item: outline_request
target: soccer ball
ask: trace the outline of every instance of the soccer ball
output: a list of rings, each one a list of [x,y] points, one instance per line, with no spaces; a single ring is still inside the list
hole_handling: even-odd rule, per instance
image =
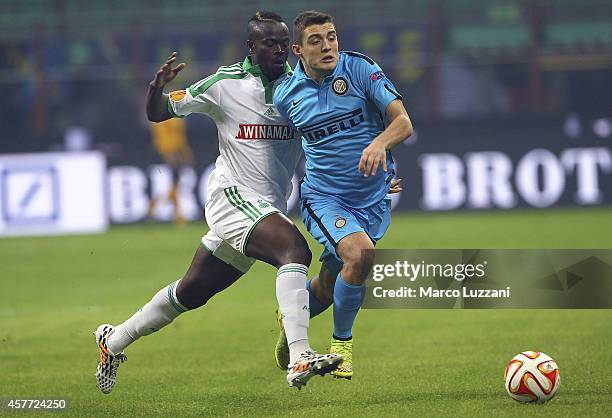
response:
[[[520,402],[530,402],[543,403],[553,398],[558,390],[560,383],[560,378],[558,366],[552,358],[543,353],[535,351],[525,351],[512,358],[505,370],[505,387],[510,397]]]

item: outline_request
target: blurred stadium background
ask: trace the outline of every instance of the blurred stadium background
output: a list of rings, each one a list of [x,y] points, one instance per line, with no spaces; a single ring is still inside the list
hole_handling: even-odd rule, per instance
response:
[[[363,51],[378,61],[402,93],[417,130],[412,139],[395,150],[400,176],[405,178],[405,192],[395,201],[396,209],[434,211],[485,209],[512,209],[518,207],[592,206],[612,203],[612,6],[608,0],[534,0],[358,1],[350,3],[313,1],[257,2],[245,7],[243,2],[229,0],[223,3],[192,0],[109,2],[62,0],[1,1],[0,6],[0,87],[4,95],[0,108],[0,154],[97,150],[103,158],[100,176],[92,176],[100,191],[96,206],[105,208],[99,214],[113,223],[139,222],[145,217],[149,199],[169,188],[169,172],[158,166],[143,108],[145,88],[162,61],[175,49],[188,65],[172,88],[181,88],[215,71],[217,67],[241,60],[246,53],[244,25],[257,8],[276,10],[290,23],[297,12],[314,7],[335,15],[342,49]],[[50,201],[65,185],[47,172],[32,168],[31,160],[25,160],[26,172],[3,159],[1,234],[17,234],[26,225],[59,222],[61,204]],[[182,172],[181,201],[189,219],[201,219],[206,175],[218,152],[214,125],[207,117],[187,118],[187,136],[197,156],[195,169]],[[173,214],[167,201],[155,210],[157,220],[169,220]],[[38,194],[27,188],[38,181]],[[81,208],[94,214],[94,207]],[[71,187],[88,187],[74,182]],[[104,219],[96,227],[103,229]]]
[[[97,353],[90,332],[103,322],[119,323],[185,269],[205,228],[202,213],[207,174],[218,153],[216,129],[207,117],[187,117],[187,136],[197,158],[194,168],[182,171],[180,200],[191,223],[183,228],[144,221],[151,197],[166,195],[171,176],[155,152],[143,108],[147,84],[164,59],[175,49],[188,65],[172,88],[181,88],[246,55],[244,25],[257,8],[276,10],[290,23],[299,11],[315,8],[332,13],[337,19],[341,48],[361,51],[376,59],[399,88],[416,127],[415,136],[394,151],[405,191],[395,197],[395,217],[381,248],[612,248],[612,2],[604,0],[497,0],[261,1],[257,2],[182,0],[0,0],[0,236],[108,232],[94,235],[0,239],[0,396],[69,398],[69,416],[296,416],[612,416],[610,365],[611,310],[371,310],[361,313],[355,328],[357,377],[350,382],[313,381],[305,391],[288,391],[270,353],[276,338],[273,268],[258,262],[243,280],[145,342],[132,345],[112,397],[104,397],[96,390],[93,375]],[[506,362],[520,350],[539,349],[554,357],[561,367],[562,382],[559,397],[550,405],[536,409],[510,401],[501,387]],[[331,317],[329,312],[314,320],[309,333],[315,347],[324,350],[329,340]],[[163,200],[154,215],[157,222],[172,220],[172,207]],[[391,362],[374,361],[382,351]],[[308,237],[314,255],[321,247]]]

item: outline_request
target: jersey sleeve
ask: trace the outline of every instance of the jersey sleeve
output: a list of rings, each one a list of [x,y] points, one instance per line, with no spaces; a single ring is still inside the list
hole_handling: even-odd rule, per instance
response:
[[[213,117],[220,111],[220,101],[219,86],[217,82],[208,84],[207,80],[211,78],[208,77],[191,85],[186,89],[171,92],[168,97],[168,111],[175,117],[184,117],[192,113],[199,113],[208,115]]]
[[[351,53],[356,55],[354,63],[356,74],[360,84],[367,98],[375,103],[380,112],[384,115],[389,104],[394,100],[398,99],[402,100],[402,96],[398,92],[395,86],[386,76],[379,65],[365,55],[355,53]]]

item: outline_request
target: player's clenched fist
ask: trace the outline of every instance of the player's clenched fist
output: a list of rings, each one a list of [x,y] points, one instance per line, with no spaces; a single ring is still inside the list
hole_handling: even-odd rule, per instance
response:
[[[160,68],[157,72],[154,79],[150,83],[153,87],[158,88],[165,86],[168,83],[173,80],[176,76],[186,65],[185,63],[180,63],[174,68],[172,68],[172,64],[176,61],[177,56],[177,52],[175,50],[168,59]]]

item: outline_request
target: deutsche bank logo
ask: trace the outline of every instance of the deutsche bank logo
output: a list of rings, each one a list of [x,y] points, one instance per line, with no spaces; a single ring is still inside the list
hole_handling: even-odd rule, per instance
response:
[[[2,216],[7,227],[30,225],[53,224],[59,219],[60,213],[59,179],[57,169],[52,166],[43,166],[17,167],[5,167],[0,173],[0,184],[2,208]]]

